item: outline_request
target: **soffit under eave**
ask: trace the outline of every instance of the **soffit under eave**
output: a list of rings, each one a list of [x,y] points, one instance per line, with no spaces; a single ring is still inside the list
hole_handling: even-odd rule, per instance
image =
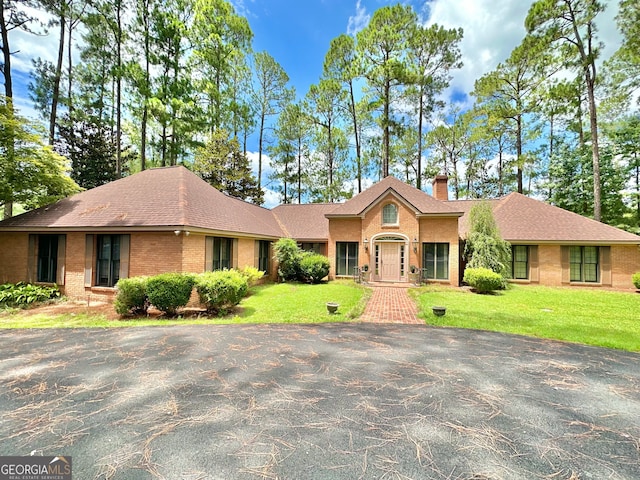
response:
[[[44,234],[51,233],[85,233],[89,234],[98,233],[163,233],[176,231],[215,236],[246,238],[256,238],[270,240],[277,240],[284,237],[281,235],[267,235],[254,232],[239,232],[227,230],[221,230],[209,229],[179,225],[171,226],[150,226],[146,227],[136,226],[83,227],[43,227],[39,226],[29,227],[5,227],[0,229],[0,233],[11,233]]]
[[[417,218],[431,218],[436,217],[441,218],[445,217],[454,218],[459,218],[465,215],[464,214],[463,212],[447,212],[445,213],[421,213],[416,215]]]
[[[624,241],[598,240],[560,240],[556,239],[552,240],[542,240],[508,239],[504,240],[513,245],[547,245],[551,246],[555,245],[560,246],[636,246],[640,248],[640,242]],[[466,238],[462,239],[466,241]]]

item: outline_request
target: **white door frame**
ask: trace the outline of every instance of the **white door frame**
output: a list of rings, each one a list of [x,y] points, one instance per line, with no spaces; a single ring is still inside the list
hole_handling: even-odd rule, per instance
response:
[[[395,281],[404,282],[408,281],[408,274],[409,251],[410,241],[407,235],[400,233],[383,232],[372,236],[370,241],[372,248],[371,257],[373,280],[378,281]],[[381,261],[382,261],[382,244],[394,244],[397,246],[398,266],[398,273],[397,277],[390,279],[385,279],[383,276]],[[404,247],[404,255],[402,255],[402,247]]]

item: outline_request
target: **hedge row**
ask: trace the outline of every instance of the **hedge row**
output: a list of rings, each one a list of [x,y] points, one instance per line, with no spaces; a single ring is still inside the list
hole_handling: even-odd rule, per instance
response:
[[[114,306],[117,313],[121,315],[130,314],[145,314],[151,305],[168,315],[175,315],[178,309],[186,306],[195,287],[201,303],[209,313],[219,314],[224,313],[238,304],[247,293],[249,287],[262,277],[264,273],[254,268],[246,268],[242,271],[234,270],[226,270],[202,273],[197,275],[180,273],[165,273],[150,277],[134,277],[119,280],[116,286],[117,290]]]

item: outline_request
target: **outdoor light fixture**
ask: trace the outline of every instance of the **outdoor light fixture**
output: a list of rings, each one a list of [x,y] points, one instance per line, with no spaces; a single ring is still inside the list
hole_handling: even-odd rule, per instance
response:
[[[368,241],[367,237],[365,237],[363,242],[365,250],[366,251],[368,251]]]
[[[417,253],[418,247],[418,243],[419,243],[416,237],[414,237],[413,243],[413,247],[414,253]]]
[[[180,230],[174,230],[174,234],[177,236],[179,236],[181,232]]]

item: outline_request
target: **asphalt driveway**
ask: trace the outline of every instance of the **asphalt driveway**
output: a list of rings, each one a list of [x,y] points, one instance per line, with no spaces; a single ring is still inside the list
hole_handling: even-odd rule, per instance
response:
[[[550,479],[635,479],[640,477],[640,355],[493,333],[408,325],[330,324],[311,325],[206,326],[73,330],[0,331],[0,455],[72,455],[74,479],[296,479]]]

